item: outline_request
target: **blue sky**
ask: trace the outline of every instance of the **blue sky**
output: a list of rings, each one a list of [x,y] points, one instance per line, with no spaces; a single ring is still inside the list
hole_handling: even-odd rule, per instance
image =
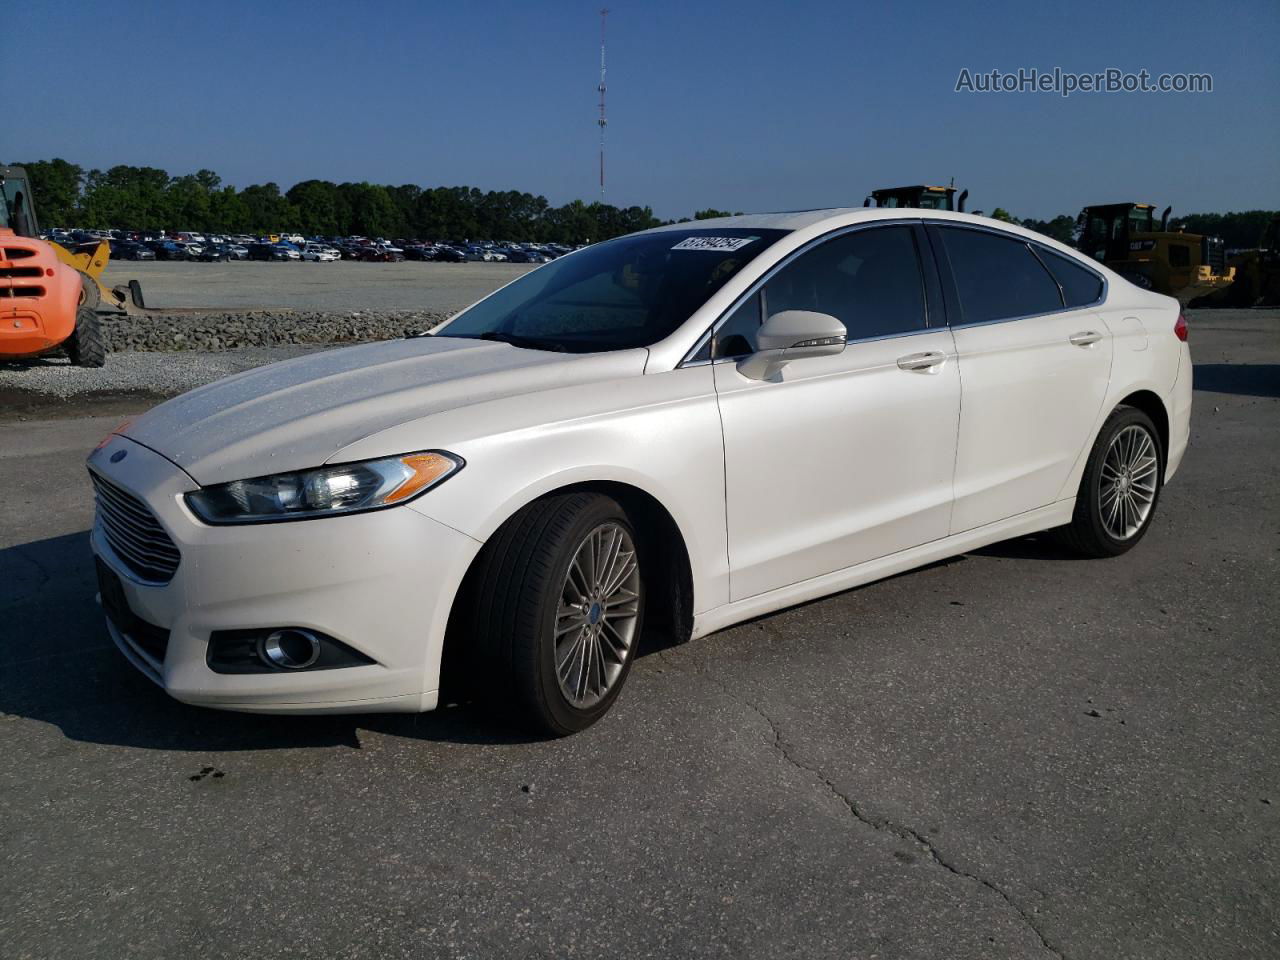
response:
[[[609,2],[608,201],[651,205],[660,216],[675,217],[705,206],[747,211],[858,204],[872,187],[954,180],[971,191],[970,207],[1038,217],[1075,212],[1087,202],[1142,199],[1181,211],[1280,208],[1280,2],[1031,3],[994,0],[968,10],[953,3],[667,2]],[[155,165],[179,175],[207,166],[238,186],[273,180],[284,187],[308,178],[528,190],[557,202],[597,196],[598,2],[394,2],[76,2],[11,4],[0,61],[5,113],[0,160],[63,157],[93,168],[122,163]],[[959,72],[1056,67],[1081,73],[1105,69],[1211,73],[1212,94],[966,94],[953,92]]]

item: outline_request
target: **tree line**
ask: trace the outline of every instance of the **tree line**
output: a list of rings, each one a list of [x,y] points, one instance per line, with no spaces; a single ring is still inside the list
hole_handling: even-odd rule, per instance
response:
[[[214,232],[260,235],[269,231],[291,230],[305,235],[409,237],[437,240],[516,240],[575,244],[606,239],[663,224],[647,206],[620,207],[578,200],[556,207],[543,196],[517,191],[482,191],[473,187],[430,187],[305,180],[282,192],[277,183],[254,184],[241,189],[225,184],[211,169],[175,177],[158,168],[118,165],[105,170],[91,169],[58,158],[22,163],[30,176],[39,218],[43,225]],[[1274,212],[1257,210],[1222,214],[1200,213],[1173,218],[1173,227],[1222,237],[1228,248],[1255,247]],[[1020,219],[997,206],[991,216],[1041,232],[1068,245],[1076,242],[1081,226],[1077,215],[1061,214],[1048,220]],[[730,215],[727,211],[709,208],[695,212],[694,220]]]
[[[238,188],[223,184],[215,171],[203,170],[175,177],[158,168],[118,165],[106,170],[86,169],[62,159],[22,162],[29,176],[41,226],[175,230],[257,235],[280,230],[323,236],[415,237],[438,240],[516,240],[575,244],[606,239],[662,224],[649,207],[625,207],[578,200],[556,207],[544,197],[517,191],[485,191],[466,186],[425,188],[410,184],[397,186],[305,180],[284,191],[274,182]]]

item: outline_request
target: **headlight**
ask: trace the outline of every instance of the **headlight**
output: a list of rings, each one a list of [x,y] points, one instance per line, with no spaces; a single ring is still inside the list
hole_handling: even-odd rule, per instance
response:
[[[327,466],[310,470],[259,477],[203,488],[185,495],[187,504],[200,519],[209,524],[240,524],[292,520],[366,511],[405,503],[445,480],[465,465],[461,457],[442,451],[428,451],[381,459]]]

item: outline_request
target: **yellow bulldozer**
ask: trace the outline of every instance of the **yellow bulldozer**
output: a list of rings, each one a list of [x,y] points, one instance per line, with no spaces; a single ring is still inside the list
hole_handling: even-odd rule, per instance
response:
[[[966,189],[957,198],[955,186],[944,186],[914,185],[905,187],[885,188],[874,190],[864,201],[864,207],[875,206],[881,208],[909,208],[941,210],[963,212],[968,193]]]
[[[1185,306],[1196,299],[1221,293],[1232,285],[1237,270],[1226,264],[1224,247],[1220,238],[1169,230],[1170,207],[1166,207],[1159,220],[1155,220],[1155,207],[1150,204],[1129,202],[1086,206],[1080,216],[1081,231],[1077,248],[1142,288],[1175,297]]]
[[[1280,305],[1280,216],[1274,216],[1265,227],[1258,248],[1241,251],[1227,261],[1229,267],[1235,270],[1234,282],[1227,288],[1198,297],[1189,304],[1193,307],[1260,307]]]

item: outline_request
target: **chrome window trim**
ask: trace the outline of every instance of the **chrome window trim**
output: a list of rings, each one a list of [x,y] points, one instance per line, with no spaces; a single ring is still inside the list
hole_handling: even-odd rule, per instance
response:
[[[948,319],[948,326],[956,329],[1014,322],[1098,307],[1105,303],[1109,293],[1109,282],[1106,276],[1084,263],[1073,257],[1067,259],[1090,272],[1102,282],[1102,289],[1099,298],[1087,304],[1068,307],[1065,303],[1065,292],[1056,277],[1036,251],[1037,246],[1062,257],[1067,256],[1034,240],[981,224],[972,224],[965,222],[921,218],[922,225],[983,232],[1023,243],[1046,271],[1058,289],[1064,305],[1059,309],[982,321],[953,323]],[[946,266],[949,273],[951,268],[949,259]],[[963,303],[958,303],[959,308],[963,311]]]
[[[708,364],[723,360],[736,360],[742,358],[712,358],[705,360],[692,360],[733,313],[745,302],[760,291],[777,273],[803,254],[822,244],[853,232],[899,225],[915,225],[924,223],[923,218],[887,218],[883,220],[860,223],[844,226],[814,238],[797,248],[775,263],[742,294],[731,303],[708,327],[675,367],[679,369],[689,366]],[[921,330],[870,338],[847,339],[846,343],[857,343],[946,329],[946,324],[937,326],[927,326]],[[924,251],[920,250],[913,237],[921,273],[922,292],[926,301],[926,324],[930,316],[927,294],[927,285],[923,272]],[[766,314],[767,305],[762,304],[762,316]]]
[[[861,344],[908,338],[921,335],[942,333],[948,331],[948,326],[937,326],[900,333],[858,338],[852,338],[846,339],[846,346],[855,346]],[[716,364],[721,363],[736,363],[751,355],[746,354],[732,357],[720,357],[707,360],[690,361],[683,366],[690,367]]]

